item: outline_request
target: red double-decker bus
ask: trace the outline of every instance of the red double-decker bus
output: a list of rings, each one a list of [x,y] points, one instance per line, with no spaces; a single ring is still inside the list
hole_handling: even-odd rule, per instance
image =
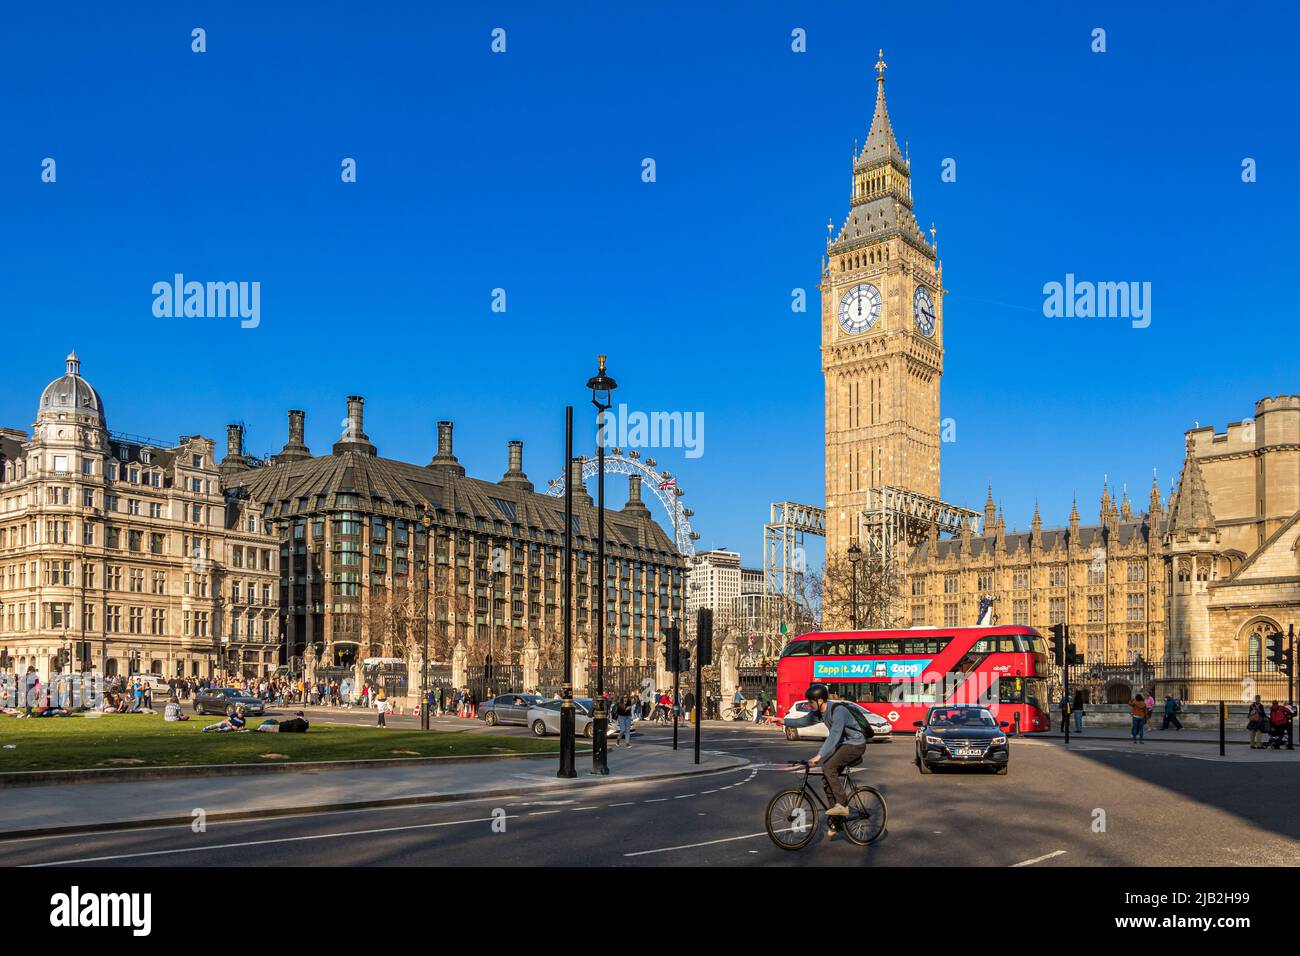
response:
[[[944,628],[918,627],[896,630],[813,632],[791,639],[782,653],[777,672],[777,703],[783,716],[815,680],[827,684],[833,697],[854,701],[889,721],[896,730],[912,732],[914,721],[923,720],[928,707],[941,704],[982,704],[1021,733],[1050,731],[1048,688],[1052,668],[1045,639],[1032,627],[1011,625]]]

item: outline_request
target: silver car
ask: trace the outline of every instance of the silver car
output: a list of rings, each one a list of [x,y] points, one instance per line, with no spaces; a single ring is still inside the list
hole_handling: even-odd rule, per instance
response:
[[[801,700],[792,705],[783,722],[786,736],[788,740],[811,739],[825,739],[830,730],[822,720],[813,720],[811,716],[811,706],[807,700]],[[887,719],[855,704],[848,702],[866,714],[867,719],[875,734],[873,739],[880,740],[888,738],[892,733],[892,726]]]
[[[535,736],[543,737],[549,734],[558,735],[560,731],[560,715],[562,700],[555,699],[545,701],[528,709],[528,724]],[[591,716],[593,701],[589,698],[574,698],[575,714],[575,733],[589,739],[593,736],[593,720]]]

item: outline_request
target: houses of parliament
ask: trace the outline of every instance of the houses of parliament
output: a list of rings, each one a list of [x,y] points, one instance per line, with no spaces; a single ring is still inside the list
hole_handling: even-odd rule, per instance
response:
[[[893,623],[902,626],[974,625],[983,596],[995,596],[996,621],[1037,627],[1068,623],[1073,643],[1089,662],[1232,659],[1262,670],[1264,636],[1294,623],[1300,613],[1300,395],[1280,395],[1257,400],[1252,414],[1218,432],[1208,425],[1184,433],[1185,458],[1176,485],[1166,498],[1155,484],[1139,503],[1104,486],[1086,524],[1077,499],[1067,521],[1045,525],[1036,505],[1029,531],[1008,531],[989,487],[978,532],[970,525],[958,536],[941,537],[936,526],[906,549]],[[825,386],[827,554],[843,554],[858,538],[870,489],[888,485],[938,500],[940,493],[940,385],[944,355],[943,266],[914,216],[909,159],[897,144],[886,103],[884,54],[876,64],[876,102],[868,137],[854,160],[849,215],[828,238],[821,278],[821,350]]]

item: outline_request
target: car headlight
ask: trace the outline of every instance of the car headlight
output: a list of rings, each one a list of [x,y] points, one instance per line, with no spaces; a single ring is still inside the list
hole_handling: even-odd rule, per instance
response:
[[[1005,745],[1007,742],[1007,737],[1004,735],[1000,735],[993,738],[989,743],[993,746]]]
[[[942,738],[926,735],[925,738],[926,745],[944,746],[945,742]]]

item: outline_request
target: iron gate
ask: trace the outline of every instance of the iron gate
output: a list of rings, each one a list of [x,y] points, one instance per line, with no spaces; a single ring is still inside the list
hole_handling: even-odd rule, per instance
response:
[[[747,700],[756,700],[763,696],[768,700],[774,700],[776,692],[776,682],[777,672],[774,666],[764,667],[756,666],[738,668],[738,680],[740,688]]]
[[[604,667],[604,690],[612,697],[635,692],[644,694],[645,689],[654,685],[656,677],[656,668],[652,665],[617,665]],[[593,666],[589,668],[587,690],[589,696],[594,696],[597,686],[597,669]]]
[[[560,668],[538,669],[538,685],[535,689],[536,693],[549,697],[561,693],[564,680],[564,671]]]
[[[378,688],[382,689],[388,698],[403,697],[407,695],[408,684],[407,663],[387,663],[364,668],[366,681]]]
[[[485,665],[471,666],[467,668],[467,683],[476,700],[481,702],[502,693],[523,692],[523,666],[516,664],[493,664],[490,668]]]

